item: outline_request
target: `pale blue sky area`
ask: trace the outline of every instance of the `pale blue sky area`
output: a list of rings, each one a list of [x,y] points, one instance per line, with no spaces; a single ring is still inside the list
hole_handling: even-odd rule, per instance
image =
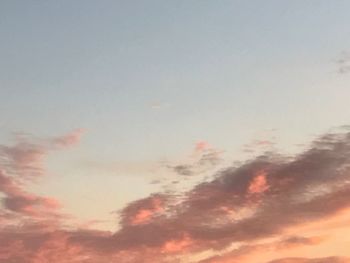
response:
[[[123,149],[123,155],[144,157],[142,153],[135,152],[141,145],[150,150],[163,149],[164,155],[174,147],[173,140],[188,143],[187,139],[213,139],[221,134],[226,136],[234,131],[239,135],[243,130],[268,127],[283,128],[287,123],[308,125],[306,108],[318,107],[321,115],[322,87],[309,87],[323,84],[325,78],[329,79],[336,69],[331,60],[350,46],[350,1],[12,1],[0,2],[0,73],[0,95],[2,133],[14,130],[20,130],[45,134],[59,133],[77,127],[83,127],[90,131],[91,143],[99,141],[108,148],[107,140],[113,141]],[[152,109],[151,105],[156,103],[165,104],[159,109]],[[323,121],[316,117],[316,126]],[[331,116],[332,121],[341,116]],[[315,100],[312,96],[321,96]]]
[[[178,155],[188,151],[197,140],[206,140],[220,149],[233,150],[252,139],[260,131],[275,128],[284,145],[296,143],[316,132],[321,132],[330,127],[345,124],[350,120],[349,99],[349,74],[337,74],[337,66],[334,61],[342,51],[350,49],[350,1],[259,1],[82,1],[30,1],[2,0],[0,5],[0,137],[3,142],[12,131],[22,131],[40,135],[58,135],[76,128],[85,128],[87,132],[80,147],[80,159],[98,159],[103,161],[148,160],[156,161],[166,157]]]

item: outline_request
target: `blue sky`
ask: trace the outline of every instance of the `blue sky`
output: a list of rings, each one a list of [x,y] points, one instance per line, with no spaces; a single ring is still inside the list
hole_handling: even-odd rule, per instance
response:
[[[92,131],[90,137],[114,139],[122,143],[123,155],[135,156],[135,150],[141,144],[152,149],[165,147],[164,152],[174,150],[182,146],[165,145],[176,138],[184,145],[197,138],[212,139],[235,132],[264,128],[283,128],[296,122],[307,128],[309,121],[304,109],[326,113],[337,93],[324,85],[324,81],[334,81],[336,68],[332,61],[338,54],[349,46],[348,1],[296,1],[285,3],[278,1],[206,1],[196,2],[178,1],[174,2],[154,1],[105,1],[101,4],[94,1],[50,1],[43,3],[15,1],[3,1],[1,5],[1,83],[1,114],[3,133],[16,130],[50,134],[80,126]],[[326,126],[333,120],[343,122],[342,116],[328,118],[324,120],[317,118],[313,126]],[[152,104],[162,104],[162,109],[151,110]],[[345,89],[339,88],[339,94],[347,94]]]

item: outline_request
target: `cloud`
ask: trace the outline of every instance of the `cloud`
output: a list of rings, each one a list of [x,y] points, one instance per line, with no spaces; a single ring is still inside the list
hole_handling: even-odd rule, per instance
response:
[[[85,130],[83,129],[77,129],[65,135],[53,138],[52,141],[53,144],[58,146],[67,147],[74,145],[75,145],[80,142],[82,136],[85,132]]]
[[[193,174],[192,167],[191,165],[186,165],[182,164],[184,165],[178,165],[171,167],[177,174],[181,175],[188,176]]]
[[[243,151],[249,153],[253,153],[257,151],[258,150],[264,150],[271,149],[275,144],[272,140],[264,139],[260,139],[262,140],[255,139],[250,143],[243,145]]]
[[[266,241],[261,243],[253,244],[248,244],[241,245],[231,251],[222,253],[218,255],[213,256],[200,261],[199,263],[218,263],[251,262],[255,262],[257,257],[261,261],[261,254],[269,251],[273,251],[280,252],[284,250],[289,250],[296,247],[305,246],[317,245],[325,239],[319,236],[311,237],[294,236],[281,239],[282,240]]]
[[[194,242],[188,235],[182,235],[184,236],[178,239],[166,241],[162,248],[162,253],[175,253],[181,251],[183,251],[188,247]]]
[[[209,143],[205,141],[198,141],[195,146],[195,150],[201,152],[207,150],[211,148]]]
[[[128,244],[136,247],[142,244],[151,247],[162,246],[166,241],[184,233],[194,240],[193,244],[201,244],[201,249],[205,250],[211,248],[223,249],[233,242],[248,242],[283,233],[284,229],[311,221],[324,219],[350,206],[350,186],[344,182],[348,178],[350,159],[350,134],[344,134],[328,134],[319,138],[312,143],[311,148],[292,159],[288,158],[284,159],[273,156],[262,156],[248,162],[237,168],[229,168],[219,173],[214,180],[200,184],[186,194],[186,198],[174,207],[171,215],[165,215],[156,219],[143,227],[137,228],[137,232],[143,236],[142,241],[137,239],[134,234],[135,229],[127,227],[115,234],[115,240],[129,238]],[[229,217],[220,207],[225,207],[233,212],[237,211],[237,216],[232,218],[232,212]],[[147,238],[147,234],[154,231],[160,233],[155,237]],[[328,188],[324,193],[314,192],[321,186]],[[263,194],[258,201],[250,194]],[[239,213],[243,209],[247,210],[245,214]]]
[[[281,240],[276,246],[279,249],[288,249],[297,246],[312,245],[316,245],[324,241],[326,238],[323,236],[306,237],[300,236],[290,236],[292,237],[288,237]]]
[[[21,216],[28,216],[34,218],[60,218],[61,216],[58,211],[61,207],[59,201],[51,197],[41,196],[27,192],[24,189],[30,178],[32,180],[45,174],[44,160],[50,151],[76,144],[80,138],[82,130],[76,130],[62,136],[41,140],[34,138],[30,138],[23,136],[18,137],[14,145],[10,146],[0,145],[0,192],[3,196],[2,201],[3,208],[11,213],[15,213]]]
[[[259,171],[256,176],[253,178],[248,187],[248,194],[259,194],[264,192],[268,190],[269,188],[268,184],[267,186],[266,177],[267,173],[264,171]]]
[[[216,173],[211,180],[200,183],[192,189],[181,195],[172,192],[156,193],[128,204],[119,212],[120,218],[119,229],[113,233],[90,229],[69,229],[62,224],[52,225],[47,217],[47,224],[41,224],[42,220],[37,220],[32,211],[58,210],[55,201],[48,198],[28,194],[8,175],[4,173],[0,178],[0,191],[5,194],[4,207],[6,211],[31,216],[32,224],[23,224],[16,226],[0,227],[0,262],[26,262],[29,257],[33,263],[45,262],[48,258],[52,263],[59,262],[180,262],[183,258],[200,253],[208,253],[207,259],[202,262],[238,262],[248,254],[266,249],[281,250],[301,246],[315,246],[322,242],[323,238],[319,236],[286,236],[287,230],[314,222],[320,222],[350,208],[350,133],[346,131],[342,133],[330,133],[319,137],[310,144],[309,148],[292,158],[285,158],[275,154],[266,154],[247,161],[238,167],[229,167]],[[340,258],[310,259],[285,258],[274,262],[294,262],[289,260],[315,260],[303,262],[338,262],[329,260],[344,260]],[[18,199],[7,205],[6,198]],[[230,250],[231,245],[238,245],[236,249]]]
[[[315,259],[307,258],[287,258],[275,260],[268,262],[269,263],[349,263],[350,261],[350,259],[339,257],[328,257],[324,258],[313,258]]]
[[[165,108],[168,108],[172,105],[167,102],[155,101],[153,102],[149,104],[151,105],[149,105],[152,110],[157,110]]]
[[[152,218],[164,210],[163,205],[166,201],[165,196],[159,195],[154,195],[147,198],[141,199],[134,202],[130,204],[126,207],[120,212],[121,220],[122,225],[135,225],[144,224],[150,222]]]
[[[52,212],[60,207],[59,202],[52,198],[39,196],[25,192],[11,177],[5,175],[3,171],[0,170],[0,192],[6,196],[2,199],[3,207],[13,212],[34,216],[48,216]]]
[[[0,145],[0,167],[12,176],[25,180],[31,180],[41,176],[45,173],[44,161],[49,152],[60,149],[72,146],[78,143],[84,131],[81,129],[77,129],[70,133],[61,136],[39,140],[35,138],[29,138],[26,136],[17,137],[14,145],[10,146],[4,145]]]
[[[174,171],[176,174],[184,176],[190,176],[197,175],[212,169],[218,166],[222,161],[222,155],[223,151],[220,151],[210,146],[206,141],[200,141],[196,143],[190,159],[183,162],[179,164],[173,165],[167,165],[167,167]]]
[[[9,173],[15,176],[28,179],[34,177],[41,176],[44,172],[43,161],[46,155],[47,150],[42,146],[27,142],[19,142],[12,146],[0,146],[1,164],[2,169],[4,169]]]
[[[338,73],[341,74],[345,74],[349,72],[350,72],[350,53],[346,51],[344,51],[340,53],[338,57],[335,61],[336,64],[338,68]]]

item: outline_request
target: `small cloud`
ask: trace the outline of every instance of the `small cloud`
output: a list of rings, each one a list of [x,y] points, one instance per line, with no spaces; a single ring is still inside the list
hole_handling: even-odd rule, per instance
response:
[[[323,236],[304,237],[302,236],[292,236],[285,238],[278,243],[275,249],[289,249],[296,246],[315,245],[319,244],[325,240],[326,238]]]
[[[349,72],[350,72],[350,53],[348,51],[344,51],[342,52],[341,52],[337,59],[335,61],[336,64],[338,69],[338,73],[341,74],[345,74]]]
[[[15,144],[10,146],[4,145],[0,145],[0,166],[9,174],[21,179],[31,179],[42,176],[45,172],[44,161],[48,154],[52,151],[59,150],[74,145],[78,143],[84,131],[83,129],[78,129],[64,135],[40,140],[31,137],[27,134],[23,133],[15,133]]]
[[[167,165],[167,167],[171,169],[176,173],[180,175],[188,176],[200,174],[213,168],[220,164],[222,160],[222,155],[223,151],[216,150],[212,147],[208,143],[204,141],[200,141],[195,144],[194,151],[189,159],[184,161],[180,164],[176,165]]]
[[[150,104],[150,108],[155,110],[163,108],[170,106],[170,105],[169,103],[159,102],[154,102]]]
[[[166,241],[162,248],[162,252],[165,253],[174,253],[178,252],[183,251],[188,247],[193,244],[194,241],[187,235],[183,235],[181,238],[172,240]]]
[[[209,149],[210,148],[211,148],[209,143],[205,141],[198,141],[195,146],[195,150],[201,152]]]
[[[155,179],[151,181],[150,184],[160,184],[162,181],[158,179]]]
[[[160,195],[155,195],[138,200],[130,204],[121,211],[121,214],[123,225],[140,225],[149,223],[154,216],[158,214],[164,210],[164,204],[166,200]]]
[[[255,139],[250,143],[243,145],[243,152],[250,153],[254,153],[258,151],[271,149],[275,144],[272,140],[264,139]]]
[[[160,103],[152,103],[151,106],[152,109],[160,109],[162,106],[162,104]]]
[[[301,258],[297,257],[285,258],[275,260],[267,262],[268,263],[350,263],[350,258],[340,257],[333,256],[335,257],[314,258]]]
[[[215,166],[219,164],[222,160],[221,156],[223,152],[224,151],[219,151],[212,149],[208,149],[208,150],[204,152],[197,163],[200,166]]]
[[[65,135],[53,138],[52,141],[54,145],[66,147],[74,145],[80,142],[82,136],[85,132],[85,130],[83,129],[77,129]]]
[[[193,174],[192,167],[189,165],[178,165],[171,167],[177,174],[182,175],[189,176]]]
[[[268,190],[269,188],[268,183],[267,185],[266,177],[267,173],[265,171],[261,171],[257,173],[257,174],[252,180],[249,185],[248,189],[248,193],[251,194],[260,194]]]

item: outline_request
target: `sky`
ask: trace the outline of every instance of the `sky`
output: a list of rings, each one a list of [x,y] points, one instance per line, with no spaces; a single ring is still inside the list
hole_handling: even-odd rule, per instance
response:
[[[0,7],[0,263],[72,263],[155,263],[350,263],[350,200],[350,129],[349,91],[350,71],[350,2],[345,0],[269,1],[180,1],[89,1],[36,1],[2,0]]]

